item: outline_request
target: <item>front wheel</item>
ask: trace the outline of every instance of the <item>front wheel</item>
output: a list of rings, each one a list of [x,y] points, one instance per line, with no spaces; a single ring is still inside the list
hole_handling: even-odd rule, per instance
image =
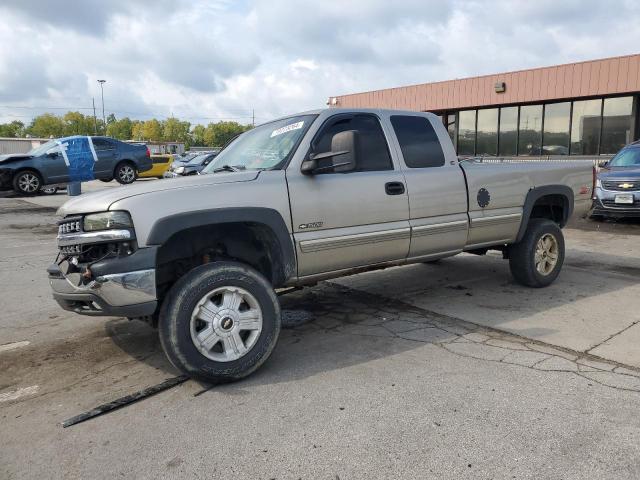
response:
[[[195,268],[184,276],[172,287],[163,303],[158,324],[161,344],[168,358],[174,366],[189,375],[207,382],[220,383],[237,380],[247,376],[260,367],[269,357],[275,346],[279,335],[281,323],[279,303],[271,284],[259,273],[246,265],[230,262],[216,262]]]
[[[523,237],[521,241],[509,247],[509,263],[511,272],[516,281],[526,286],[537,288],[549,286],[559,274],[563,264],[565,253],[565,245],[562,231],[555,222],[545,219],[531,219]]]
[[[117,182],[124,185],[133,183],[137,177],[137,171],[135,167],[131,163],[127,162],[122,162],[116,167],[115,172],[115,178]]]
[[[22,195],[31,196],[37,194],[40,190],[42,186],[42,180],[37,172],[30,170],[27,170],[17,173],[13,179],[13,187],[15,192]]]

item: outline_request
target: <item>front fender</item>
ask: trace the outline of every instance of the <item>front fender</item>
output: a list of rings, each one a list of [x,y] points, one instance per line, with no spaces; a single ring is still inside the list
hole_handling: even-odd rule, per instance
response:
[[[192,228],[219,224],[240,223],[246,223],[266,226],[272,231],[277,239],[283,264],[282,277],[280,283],[296,275],[296,258],[293,240],[284,220],[278,211],[269,208],[253,207],[229,207],[174,214],[158,220],[154,223],[149,233],[147,241],[147,245],[162,245],[177,233]]]

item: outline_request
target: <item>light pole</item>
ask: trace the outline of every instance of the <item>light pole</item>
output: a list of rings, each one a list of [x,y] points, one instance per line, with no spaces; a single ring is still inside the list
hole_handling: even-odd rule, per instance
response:
[[[103,124],[104,134],[106,134],[106,121],[104,105],[104,101],[103,84],[107,81],[103,79],[100,79],[96,81],[100,84],[101,89],[102,107]]]

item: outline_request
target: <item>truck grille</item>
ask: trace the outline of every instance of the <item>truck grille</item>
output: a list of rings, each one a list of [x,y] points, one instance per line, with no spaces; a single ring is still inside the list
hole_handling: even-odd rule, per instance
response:
[[[73,219],[65,219],[59,222],[58,229],[58,234],[61,235],[70,233],[74,233],[81,232],[82,228],[81,226],[82,222],[80,218],[75,218]]]
[[[602,182],[603,188],[610,191],[629,191],[640,190],[640,181],[627,181],[623,180],[615,181],[607,180]]]

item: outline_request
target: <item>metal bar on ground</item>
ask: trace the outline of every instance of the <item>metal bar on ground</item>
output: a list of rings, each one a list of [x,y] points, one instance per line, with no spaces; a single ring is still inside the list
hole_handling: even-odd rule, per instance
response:
[[[154,395],[158,393],[174,387],[188,380],[190,377],[186,375],[182,375],[176,377],[170,378],[161,383],[156,385],[99,406],[91,410],[68,419],[62,422],[63,429],[85,421],[110,412]]]

